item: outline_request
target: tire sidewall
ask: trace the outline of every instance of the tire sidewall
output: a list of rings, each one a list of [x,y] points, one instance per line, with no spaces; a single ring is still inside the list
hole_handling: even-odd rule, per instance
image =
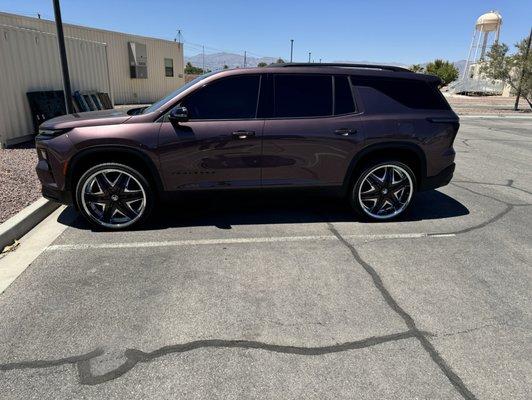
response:
[[[416,176],[410,167],[404,163],[396,160],[379,160],[365,165],[356,176],[351,187],[349,194],[349,201],[351,206],[360,218],[366,221],[385,222],[393,220],[402,216],[411,204],[411,200],[407,207],[400,213],[392,217],[384,219],[373,218],[365,212],[359,200],[358,193],[360,187],[363,183],[364,179],[369,172],[374,169],[384,165],[393,165],[402,168],[409,175],[413,185],[412,192],[413,190],[412,196],[415,194],[417,186]]]
[[[138,225],[145,221],[148,215],[150,214],[153,207],[154,197],[152,188],[145,176],[136,169],[124,164],[116,163],[102,163],[91,167],[84,172],[78,180],[76,184],[75,195],[75,205],[78,210],[91,225],[101,230],[118,230],[129,229]],[[92,175],[104,169],[117,169],[128,173],[135,177],[142,186],[144,190],[146,198],[145,200],[146,204],[142,216],[130,225],[113,227],[101,225],[93,216],[84,209],[81,197],[82,195],[82,189],[87,179]]]

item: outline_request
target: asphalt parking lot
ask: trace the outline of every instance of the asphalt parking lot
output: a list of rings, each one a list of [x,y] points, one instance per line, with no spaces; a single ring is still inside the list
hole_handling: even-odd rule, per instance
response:
[[[532,397],[531,274],[532,244],[532,119],[464,119],[456,142],[457,170],[453,183],[442,189],[418,195],[409,213],[400,221],[389,223],[361,223],[337,199],[303,194],[271,195],[213,196],[158,209],[153,222],[143,229],[124,233],[93,232],[78,218],[71,222],[72,210],[65,210],[58,221],[71,224],[0,297],[0,399],[156,398],[329,399],[528,399]]]

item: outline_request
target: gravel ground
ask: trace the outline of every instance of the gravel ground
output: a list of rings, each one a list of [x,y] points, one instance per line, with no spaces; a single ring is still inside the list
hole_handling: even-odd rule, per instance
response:
[[[41,195],[39,182],[35,172],[35,168],[37,161],[37,156],[34,148],[30,144],[22,147],[6,149],[0,149],[0,189],[0,223],[3,222],[31,203],[38,199]]]

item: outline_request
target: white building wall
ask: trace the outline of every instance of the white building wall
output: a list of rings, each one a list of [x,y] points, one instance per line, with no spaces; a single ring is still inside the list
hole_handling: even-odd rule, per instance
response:
[[[62,79],[58,45],[56,35],[23,28],[16,28],[0,24],[0,145],[6,145],[24,139],[34,131],[29,104],[26,93],[31,91],[54,90],[62,90]],[[75,90],[92,90],[110,92],[106,50],[105,44],[66,37],[65,41],[72,85]]]
[[[64,24],[64,30],[65,36],[106,43],[108,47],[110,76],[114,100],[117,104],[134,103],[151,103],[162,97],[178,87],[184,84],[184,66],[183,45],[177,42],[91,28],[68,24]],[[128,46],[129,41],[146,44],[148,57],[148,79],[131,79],[129,69]],[[51,21],[5,13],[0,13],[0,24],[4,24],[27,28],[52,33],[56,32],[55,23]],[[166,77],[164,71],[164,58],[172,58],[174,65],[174,77]]]
[[[107,91],[115,104],[142,103],[152,103],[184,84],[184,67],[183,46],[177,42],[67,24],[64,24],[72,90],[90,90]],[[62,90],[61,71],[57,44],[55,23],[51,21],[0,12],[0,31],[5,32],[12,30],[24,33],[15,41],[7,40],[7,33],[0,36],[0,75],[1,82],[0,101],[2,108],[0,112],[0,145],[5,142],[5,137],[11,138],[24,136],[33,131],[22,120],[30,121],[26,92],[32,90]],[[130,79],[128,48],[128,41],[146,44],[148,79]],[[165,77],[164,58],[173,58],[174,77]],[[104,60],[108,66],[108,77],[103,87],[99,70]],[[5,116],[6,104],[12,113],[19,116]],[[6,133],[5,125],[9,125],[9,134]],[[36,45],[39,40],[44,44]]]

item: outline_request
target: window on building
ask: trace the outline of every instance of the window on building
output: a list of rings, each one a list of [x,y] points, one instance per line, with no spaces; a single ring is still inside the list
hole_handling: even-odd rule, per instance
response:
[[[300,117],[315,117],[332,115],[332,80],[330,75],[295,75],[283,74],[275,76],[274,87],[274,113],[275,117],[285,118]]]
[[[169,58],[165,58],[164,60],[165,74],[166,77],[173,77],[174,75],[173,63],[173,59]]]
[[[334,111],[335,115],[351,113],[355,111],[355,106],[351,89],[350,84],[347,76],[335,76],[334,80],[335,94]]]
[[[260,76],[256,75],[243,75],[239,76],[225,78],[215,81],[189,95],[181,104],[187,108],[191,119],[251,119],[256,117],[259,88]]]
[[[430,85],[426,82],[420,80],[406,79],[394,79],[361,77],[351,77],[352,84],[357,86],[363,100],[367,112],[382,113],[387,113],[400,112],[406,109],[434,109],[449,110],[448,105],[437,88]]]

